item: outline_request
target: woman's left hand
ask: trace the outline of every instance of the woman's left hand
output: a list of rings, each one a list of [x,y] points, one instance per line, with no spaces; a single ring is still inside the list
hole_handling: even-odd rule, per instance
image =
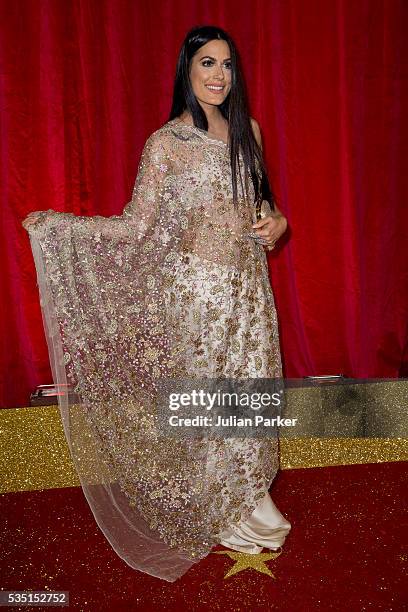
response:
[[[274,248],[277,241],[285,232],[287,228],[287,220],[285,216],[280,213],[263,218],[251,227],[256,230],[256,234],[262,239],[262,243],[266,246],[268,250],[272,250]]]
[[[22,222],[23,227],[28,231],[29,231],[29,227],[35,224],[41,217],[44,213],[44,211],[33,211],[35,212],[30,212]]]

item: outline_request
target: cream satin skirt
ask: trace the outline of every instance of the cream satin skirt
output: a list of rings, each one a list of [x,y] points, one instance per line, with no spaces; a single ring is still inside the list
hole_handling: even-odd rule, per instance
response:
[[[233,550],[249,554],[256,554],[261,553],[263,548],[275,550],[282,546],[292,526],[283,516],[275,505],[268,492],[262,501],[257,507],[247,521],[241,522],[236,526],[231,527],[222,533],[220,543],[224,546]]]

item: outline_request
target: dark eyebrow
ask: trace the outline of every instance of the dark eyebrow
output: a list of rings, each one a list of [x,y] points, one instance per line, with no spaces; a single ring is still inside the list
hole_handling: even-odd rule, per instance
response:
[[[214,58],[210,56],[203,56],[199,59],[201,60],[205,58],[212,59],[210,60],[216,61],[216,58]],[[232,59],[230,57],[225,59],[222,61],[227,61]]]

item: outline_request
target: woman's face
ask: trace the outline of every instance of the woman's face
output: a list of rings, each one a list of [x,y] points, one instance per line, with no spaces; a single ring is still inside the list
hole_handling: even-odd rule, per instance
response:
[[[218,106],[225,100],[231,88],[231,69],[230,50],[226,41],[217,39],[210,41],[201,47],[195,54],[192,59],[190,70],[190,78],[194,94],[203,107],[204,105]]]

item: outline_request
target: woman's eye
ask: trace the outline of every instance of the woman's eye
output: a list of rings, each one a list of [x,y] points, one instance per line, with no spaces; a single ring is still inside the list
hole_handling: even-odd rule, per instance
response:
[[[213,61],[211,60],[204,60],[202,63],[203,66],[205,67],[209,67],[213,65]],[[231,68],[232,67],[230,62],[227,62],[224,64],[225,68],[230,70]]]

